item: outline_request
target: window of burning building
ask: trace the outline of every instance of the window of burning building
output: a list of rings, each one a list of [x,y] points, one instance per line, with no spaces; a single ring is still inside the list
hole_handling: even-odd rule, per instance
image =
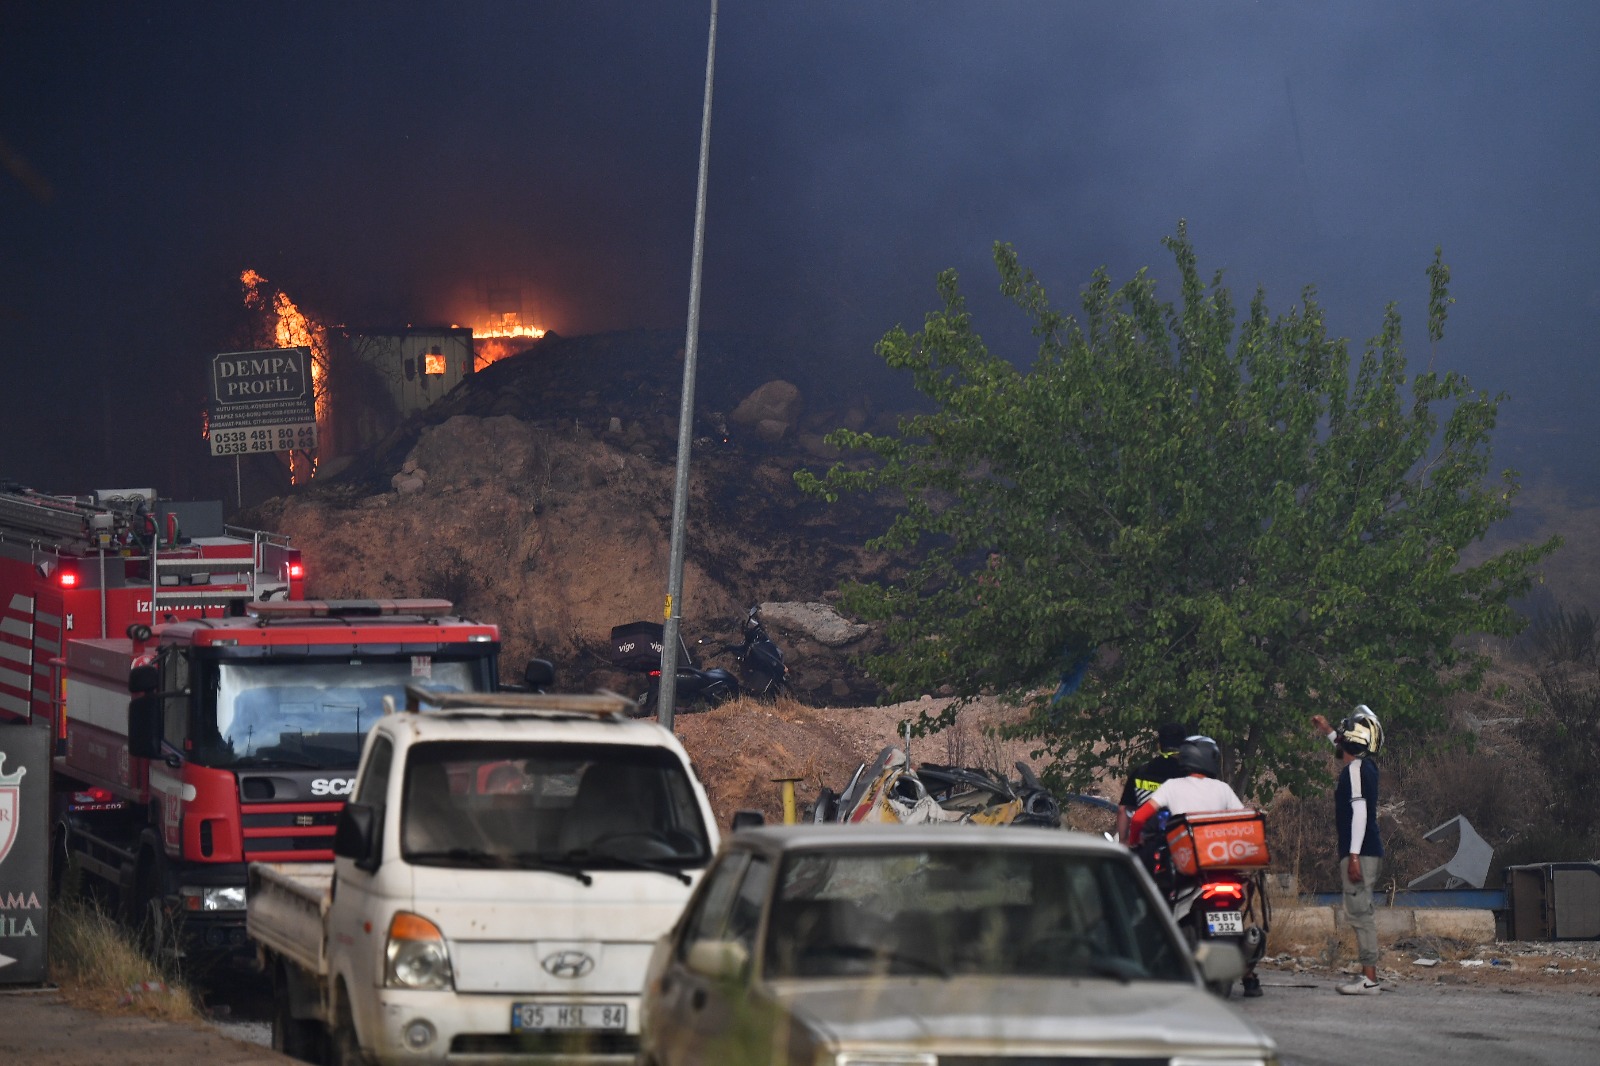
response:
[[[434,345],[424,354],[422,362],[423,374],[427,376],[446,374],[446,358],[442,352],[440,346]]]

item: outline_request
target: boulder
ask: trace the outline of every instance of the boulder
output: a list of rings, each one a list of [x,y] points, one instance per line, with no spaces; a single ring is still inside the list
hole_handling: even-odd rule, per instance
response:
[[[775,422],[780,428],[776,440],[794,432],[803,404],[799,388],[787,381],[775,380],[762,385],[747,396],[728,417],[731,422],[756,428],[765,440],[774,429],[762,424]]]
[[[860,639],[870,631],[870,627],[864,624],[850,622],[829,605],[821,602],[769,602],[760,604],[760,616],[767,625],[798,632],[828,647],[838,648]]]

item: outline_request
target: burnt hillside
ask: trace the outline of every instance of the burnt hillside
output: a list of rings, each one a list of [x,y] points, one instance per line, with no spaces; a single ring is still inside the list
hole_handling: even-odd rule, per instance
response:
[[[605,656],[611,625],[660,617],[666,588],[682,365],[681,338],[662,332],[631,332],[575,338],[550,337],[475,374],[428,410],[411,417],[371,452],[327,464],[312,485],[258,507],[255,520],[292,535],[305,551],[316,596],[441,595],[504,629],[508,675],[532,654],[555,660],[564,686],[642,688],[637,679],[612,673]],[[854,503],[830,506],[797,492],[792,475],[798,468],[824,466],[836,457],[821,436],[836,426],[893,423],[865,399],[822,406],[802,387],[797,412],[779,435],[733,420],[742,399],[769,381],[803,378],[754,357],[736,338],[704,340],[697,375],[697,411],[685,573],[684,637],[731,642],[744,607],[773,600],[827,600],[845,579],[887,575],[888,561],[860,547],[889,521],[888,511]],[[870,703],[878,693],[851,661],[872,639],[836,651],[781,632],[802,697],[819,705]]]

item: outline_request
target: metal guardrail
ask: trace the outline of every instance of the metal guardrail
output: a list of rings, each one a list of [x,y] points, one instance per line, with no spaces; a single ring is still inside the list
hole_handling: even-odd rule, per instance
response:
[[[1397,890],[1391,893],[1373,892],[1374,905],[1398,908],[1455,908],[1501,910],[1507,906],[1507,895],[1503,890],[1487,889],[1441,889],[1437,890]],[[1316,905],[1342,907],[1342,893],[1312,893],[1307,899]]]

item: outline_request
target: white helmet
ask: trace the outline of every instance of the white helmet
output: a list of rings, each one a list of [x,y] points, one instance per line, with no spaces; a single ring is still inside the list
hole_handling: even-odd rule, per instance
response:
[[[1356,705],[1353,713],[1341,721],[1338,727],[1338,738],[1342,744],[1357,746],[1362,750],[1352,754],[1376,755],[1381,750],[1384,739],[1383,729],[1377,716],[1366,704]]]

